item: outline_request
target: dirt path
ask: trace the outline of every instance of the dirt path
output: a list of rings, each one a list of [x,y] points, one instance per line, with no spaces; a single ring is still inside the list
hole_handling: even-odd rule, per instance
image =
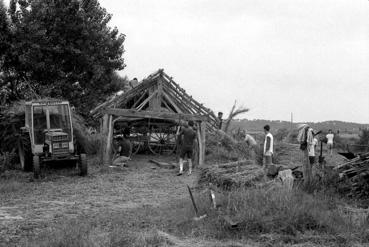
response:
[[[75,218],[82,215],[95,215],[104,212],[120,212],[124,210],[137,208],[145,205],[156,206],[188,196],[186,185],[195,186],[196,178],[196,173],[191,176],[186,175],[178,177],[176,175],[177,170],[162,169],[147,161],[151,156],[139,156],[129,163],[128,168],[109,168],[91,167],[88,177],[80,177],[73,175],[73,171],[63,171],[68,174],[57,171],[50,171],[41,181],[29,182],[31,175],[20,172],[16,173],[15,177],[1,183],[10,182],[8,188],[11,192],[7,193],[5,188],[0,191],[0,245],[7,246],[11,244],[16,245],[20,240],[34,235],[43,230],[54,222],[61,218]]]

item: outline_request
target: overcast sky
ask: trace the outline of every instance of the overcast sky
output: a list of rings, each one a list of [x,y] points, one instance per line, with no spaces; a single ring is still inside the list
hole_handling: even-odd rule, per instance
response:
[[[365,123],[369,123],[369,1],[363,0],[197,0],[100,0],[101,5],[114,15],[110,24],[118,27],[119,31],[126,35],[124,58],[127,66],[121,73],[131,78],[136,77],[140,80],[161,67],[193,97],[215,111],[222,111],[227,115],[234,101],[251,109],[243,118],[254,119],[289,120],[292,111],[295,121],[315,121],[338,120]]]

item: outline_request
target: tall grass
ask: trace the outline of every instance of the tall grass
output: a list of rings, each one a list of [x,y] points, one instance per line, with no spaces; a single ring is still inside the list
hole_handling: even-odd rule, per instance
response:
[[[353,221],[351,215],[346,215],[344,210],[341,209],[334,197],[318,194],[312,195],[299,190],[287,191],[282,188],[275,188],[271,190],[259,189],[254,189],[240,189],[226,193],[222,191],[216,195],[217,202],[220,206],[219,210],[210,209],[210,203],[199,203],[200,211],[209,215],[202,222],[184,221],[180,226],[181,232],[188,230],[187,234],[194,232],[201,236],[206,236],[211,238],[224,239],[244,238],[246,236],[260,240],[259,236],[267,234],[274,234],[283,238],[293,239],[294,242],[306,242],[306,236],[312,235],[316,236],[316,241],[325,241],[331,243],[351,243],[356,242],[365,243],[369,243],[369,220],[365,218],[360,221]],[[237,228],[232,228],[222,215],[227,215],[239,224]],[[193,212],[187,211],[189,213],[188,218],[193,217]]]
[[[107,213],[95,218],[79,217],[78,221],[67,221],[38,237],[35,246],[73,246],[174,246],[172,242],[158,233],[156,229],[175,235],[179,238],[194,238],[214,240],[243,240],[247,239],[271,246],[282,246],[286,243],[302,244],[306,243],[323,246],[349,246],[355,243],[369,244],[369,223],[365,215],[359,220],[340,206],[336,198],[320,194],[308,194],[300,190],[287,191],[282,188],[275,188],[270,190],[256,189],[241,189],[229,192],[216,192],[216,199],[220,209],[211,209],[210,199],[205,191],[195,193],[195,199],[200,215],[207,214],[206,218],[198,221],[194,220],[195,213],[189,198],[185,198],[161,207],[144,207],[119,213]],[[227,214],[232,220],[238,223],[238,227],[232,228],[224,218]]]

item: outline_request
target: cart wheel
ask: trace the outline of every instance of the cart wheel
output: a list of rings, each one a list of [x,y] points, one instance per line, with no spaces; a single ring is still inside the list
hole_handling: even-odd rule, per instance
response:
[[[88,172],[88,168],[86,154],[82,153],[81,155],[80,153],[79,169],[79,175],[82,176],[86,176]]]
[[[139,150],[140,150],[143,145],[143,143],[138,141],[131,141],[131,155],[137,154]]]
[[[35,155],[33,157],[33,166],[34,178],[37,179],[40,177],[40,160],[39,156]]]
[[[160,154],[169,155],[173,153],[175,151],[176,147],[176,127],[174,126],[153,126],[150,130],[149,134],[148,143],[149,150],[155,155]]]

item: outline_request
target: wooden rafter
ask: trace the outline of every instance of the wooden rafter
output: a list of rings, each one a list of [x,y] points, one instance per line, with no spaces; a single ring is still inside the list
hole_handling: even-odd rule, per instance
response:
[[[117,116],[120,116],[136,118],[147,118],[156,119],[177,120],[183,120],[190,121],[188,120],[199,121],[206,121],[207,119],[205,116],[189,114],[178,113],[162,112],[144,111],[140,111],[129,109],[107,108],[105,111],[106,114]]]

